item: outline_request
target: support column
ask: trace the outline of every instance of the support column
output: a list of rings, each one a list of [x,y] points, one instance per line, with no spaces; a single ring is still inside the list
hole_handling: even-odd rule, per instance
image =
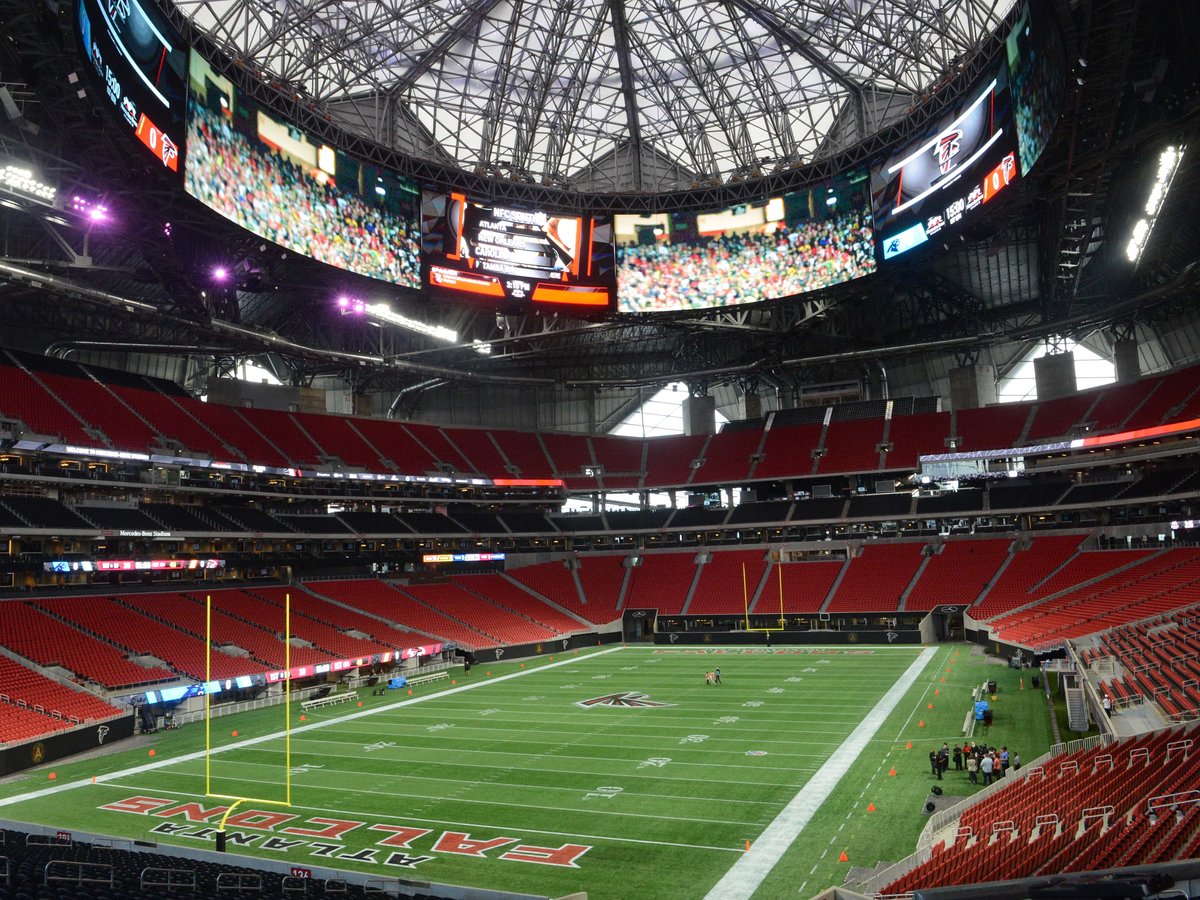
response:
[[[1049,400],[1072,395],[1077,392],[1077,384],[1073,351],[1068,351],[1062,353],[1048,354],[1034,360],[1034,369],[1036,394],[1039,401]]]
[[[950,402],[953,410],[976,409],[996,402],[996,390],[994,366],[977,363],[957,367],[949,370]]]
[[[685,435],[705,435],[715,433],[716,428],[715,411],[715,398],[709,394],[699,396],[690,396],[685,399],[682,406],[683,427]]]
[[[758,393],[750,392],[742,395],[742,418],[747,420],[760,418],[762,415],[762,397]]]
[[[1138,342],[1134,339],[1122,339],[1116,341],[1113,346],[1116,379],[1118,384],[1125,384],[1137,381],[1140,376],[1140,367]]]

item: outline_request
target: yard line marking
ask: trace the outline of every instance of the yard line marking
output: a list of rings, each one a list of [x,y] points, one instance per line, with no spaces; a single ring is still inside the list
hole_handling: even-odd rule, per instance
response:
[[[571,792],[577,794],[590,792],[591,787],[560,786],[453,778],[443,778],[422,774],[394,774],[321,766],[319,775],[336,774],[369,775],[373,780],[390,779],[411,780],[415,782],[432,781],[463,785]],[[623,797],[667,799],[677,802],[694,800],[698,802],[764,805],[766,801],[719,797],[703,797],[692,795],[681,797],[677,794],[646,793],[629,790],[622,793]],[[227,766],[246,766],[279,769],[276,765],[233,760]],[[760,782],[733,782],[722,779],[721,784],[741,784],[761,786]],[[690,779],[712,785],[713,778],[705,779]],[[512,767],[489,767],[508,771]],[[593,777],[611,777],[602,773]],[[577,773],[588,777],[592,773]],[[649,776],[624,776],[620,777],[653,777]],[[255,780],[234,778],[231,780]],[[362,793],[356,790],[351,792]]]
[[[598,807],[564,807],[552,806],[542,803],[520,803],[487,799],[471,799],[460,797],[440,797],[442,802],[525,809],[548,810],[565,813],[575,813],[588,816],[604,815],[640,819],[655,819],[679,821],[679,814],[663,815],[609,810]],[[349,793],[424,800],[430,799],[428,793],[408,793],[397,791],[383,791],[356,787],[348,792],[344,786],[336,785],[305,784],[305,791],[334,791],[341,794]],[[758,824],[754,821],[726,820],[706,817],[704,821],[723,825],[750,826]],[[262,785],[261,779],[243,778],[225,775],[218,779],[223,782],[243,782]],[[203,774],[175,773],[171,777],[203,779]],[[113,782],[119,786],[140,789],[120,782]],[[587,789],[579,788],[579,794],[587,793]],[[462,784],[472,784],[465,780]]]
[[[935,650],[926,648],[882,697],[868,715],[775,819],[707,894],[705,900],[749,900],[790,846],[838,784],[931,660],[937,655]]]
[[[717,735],[711,735],[707,743],[716,743],[720,742],[742,744],[749,740],[759,744],[781,744],[785,746],[807,745],[830,746],[836,742],[832,740],[806,740],[802,739],[788,740],[765,738],[748,738],[744,736],[721,737]],[[455,724],[455,731],[461,733],[469,730],[487,732],[489,742],[499,744],[522,744],[528,742],[520,738],[505,738],[492,736],[493,730]],[[357,729],[341,731],[340,734],[348,736],[360,735],[372,740],[382,735],[395,736],[395,727],[383,730],[371,730]],[[669,741],[685,735],[688,731],[688,727],[684,727],[672,734],[670,729],[662,728],[656,732]],[[565,737],[569,736],[586,737],[597,733],[593,730],[573,732],[559,732]],[[611,744],[602,744],[596,743],[591,746],[619,749],[628,748],[629,743]],[[439,742],[454,739],[452,735],[440,734],[435,738],[430,738]],[[840,736],[846,732],[842,731],[820,731],[814,733]],[[359,740],[342,741],[342,743],[352,744],[362,742]],[[306,738],[300,742],[307,742],[314,739]],[[440,743],[437,749],[444,749]],[[856,721],[862,721],[860,716]],[[296,740],[293,734],[294,744]]]
[[[617,777],[661,781],[713,783],[712,775],[702,778],[694,778],[665,774],[663,769],[655,769],[651,772],[604,772],[582,771],[574,768],[560,770],[547,768],[543,771],[588,777],[607,778]],[[461,779],[443,779],[427,775],[388,775],[366,770],[334,768],[324,765],[319,770],[324,773],[367,775],[374,777],[401,777],[424,778],[431,780],[447,780],[459,783]],[[795,787],[794,782],[780,783],[761,781],[739,781],[721,777],[720,784],[726,784],[770,788],[780,788]],[[231,760],[225,764],[231,766],[241,765],[278,768],[275,764],[257,763],[246,760]],[[513,770],[515,766],[491,765],[484,763],[472,763],[472,767],[508,771]],[[768,771],[813,772],[818,767],[814,766],[807,769],[774,767]],[[730,767],[706,763],[680,763],[686,765],[701,766],[707,771]],[[588,759],[592,757],[568,757],[558,754],[554,759]],[[278,753],[282,751],[252,749],[247,752]],[[613,761],[628,765],[632,760]],[[421,765],[434,764],[422,760]],[[672,765],[680,762],[672,759]],[[740,768],[756,768],[752,766],[744,766]],[[733,802],[756,802],[739,800]],[[672,799],[677,799],[677,795],[672,795]],[[499,782],[486,782],[491,785]]]
[[[425,817],[393,815],[379,812],[371,812],[373,818],[449,826],[456,829],[470,828],[491,829],[505,831],[522,831],[533,834],[615,842],[734,853],[744,853],[740,847],[701,845],[633,838],[531,828],[524,825],[502,825]],[[343,816],[362,816],[362,811],[346,810],[330,807],[299,804],[293,804],[290,808],[322,813],[331,813]],[[130,785],[114,785],[135,790],[193,798],[193,793],[169,789]]]
[[[325,728],[338,723],[355,720],[400,707],[431,701],[439,697],[473,690],[509,680],[534,674],[544,670],[578,663],[578,659],[570,658],[492,678],[486,681],[479,681],[442,691],[404,699],[395,703],[354,712],[337,719],[331,719],[291,728],[292,735]],[[94,776],[95,781],[84,779],[0,799],[0,808],[95,783],[102,783],[184,762],[204,758],[204,750],[172,758],[166,758],[121,771]],[[277,732],[212,749],[213,755],[286,737],[286,731]],[[588,654],[590,658],[623,651],[624,646],[615,646]]]

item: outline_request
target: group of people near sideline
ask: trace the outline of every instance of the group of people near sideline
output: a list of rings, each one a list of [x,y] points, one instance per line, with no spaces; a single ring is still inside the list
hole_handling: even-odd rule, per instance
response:
[[[1020,752],[1010,752],[1006,745],[998,748],[971,741],[952,748],[945,741],[941,748],[929,751],[931,773],[941,781],[944,773],[948,771],[952,759],[956,771],[966,771],[969,783],[987,785],[1004,776],[1011,770],[1015,771],[1021,768]]]

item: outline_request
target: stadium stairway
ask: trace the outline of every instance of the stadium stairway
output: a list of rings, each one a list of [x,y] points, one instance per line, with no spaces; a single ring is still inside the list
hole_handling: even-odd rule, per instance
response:
[[[923,555],[923,558],[911,580],[901,594],[897,603],[896,611],[901,612],[905,611],[908,600],[920,581],[927,568],[935,557],[932,555]]]
[[[482,647],[497,646],[505,642],[495,636],[469,624],[457,616],[423,598],[419,590],[424,585],[404,585],[388,584],[391,589],[421,607],[425,612],[418,611],[434,628],[427,629],[444,640],[452,641],[471,649],[478,649]]]

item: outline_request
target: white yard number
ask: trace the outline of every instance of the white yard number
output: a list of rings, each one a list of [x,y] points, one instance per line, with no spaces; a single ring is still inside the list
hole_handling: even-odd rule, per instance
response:
[[[396,745],[396,742],[392,741],[380,741],[375,743],[363,746],[364,752],[371,752],[385,749]]]
[[[683,744],[690,743],[700,743],[706,741],[709,736],[701,734],[694,734],[682,737],[679,743]]]
[[[289,774],[294,775],[300,775],[308,773],[310,771],[322,769],[325,766],[317,764],[306,764],[300,766],[294,767],[289,770]]]
[[[785,692],[785,689],[781,687],[773,687],[766,690],[771,694],[780,694]]]
[[[593,680],[604,680],[612,676],[608,673],[599,674],[592,676]]]
[[[427,731],[432,732],[436,732],[448,729],[454,727],[453,723],[438,723],[427,727]]]
[[[790,683],[799,683],[803,681],[802,677],[796,676],[791,676],[785,680]]]
[[[482,716],[489,716],[501,712],[501,710],[496,708],[487,709],[481,710],[479,714]]]
[[[756,700],[750,700],[752,701],[747,701],[742,704],[743,707],[751,708],[755,708],[760,707],[764,705],[764,701]]]
[[[636,670],[639,666],[633,665],[631,666],[626,666],[622,667],[621,671],[631,671]]]
[[[616,786],[600,786],[585,795],[583,799],[587,800],[593,798],[598,798],[611,799],[622,792],[623,788]]]
[[[645,760],[637,765],[638,770],[639,769],[655,767],[664,767],[671,762],[671,758],[656,757]]]
[[[739,721],[739,716],[724,716],[715,720],[714,724],[733,724]]]

